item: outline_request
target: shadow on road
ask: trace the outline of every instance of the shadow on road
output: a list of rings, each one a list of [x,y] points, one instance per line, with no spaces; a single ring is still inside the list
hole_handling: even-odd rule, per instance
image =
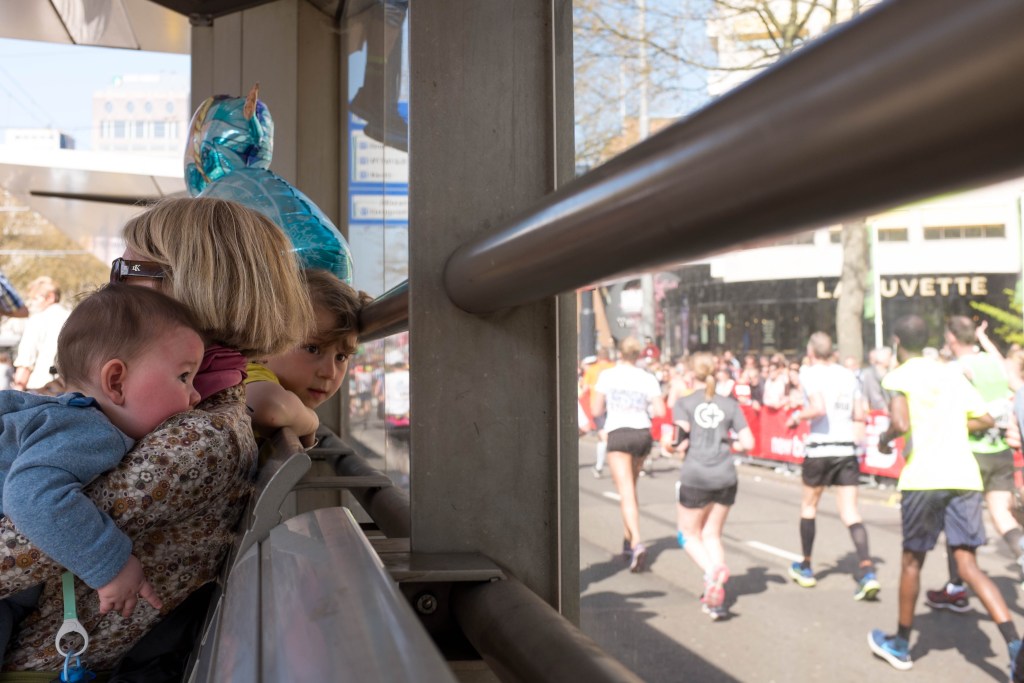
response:
[[[604,562],[591,564],[580,572],[580,592],[585,592],[590,585],[601,581],[621,572],[629,570],[629,558],[623,554],[615,554]],[[663,551],[678,547],[677,540],[673,537],[665,537],[646,543],[648,551],[645,562],[645,571],[649,571]]]
[[[698,654],[665,635],[647,622],[659,616],[657,612],[644,607],[643,600],[663,596],[659,591],[647,591],[628,594],[602,592],[584,596],[581,601],[582,615],[582,629],[603,648],[641,678],[648,681],[665,680],[665,671],[673,671],[672,680],[708,683],[737,683],[738,680],[704,659]]]
[[[993,643],[979,628],[979,619],[989,619],[988,615],[977,600],[973,600],[976,610],[960,614],[943,611],[931,611],[915,616],[914,628],[917,637],[911,648],[910,654],[913,660],[921,659],[934,650],[955,650],[961,653],[964,659],[997,680],[1003,681],[1007,680],[1009,661],[1005,646],[1000,642]],[[1001,669],[985,659],[994,655],[997,661],[1005,661],[1006,667]],[[896,613],[891,614],[891,626],[895,627]],[[998,648],[994,653],[993,647]]]
[[[751,567],[744,574],[734,575],[730,578],[726,586],[726,596],[725,605],[730,611],[730,616],[739,616],[731,611],[736,602],[739,597],[757,594],[767,591],[769,583],[780,584],[787,584],[788,580],[780,574],[770,573],[766,567]]]

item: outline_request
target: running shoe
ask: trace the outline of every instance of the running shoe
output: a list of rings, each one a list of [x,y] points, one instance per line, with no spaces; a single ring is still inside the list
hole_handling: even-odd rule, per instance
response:
[[[1022,642],[1019,638],[1008,643],[1010,663],[1010,683],[1018,683],[1024,680],[1024,653],[1022,653]]]
[[[712,607],[704,603],[702,606],[702,611],[709,616],[712,621],[720,621],[728,616],[727,610],[724,606]]]
[[[647,551],[646,547],[641,543],[639,543],[631,549],[630,571],[633,573],[638,573],[643,571],[645,563]]]
[[[595,466],[590,469],[592,469],[593,477],[596,479],[601,479],[603,475],[603,470]]]
[[[966,594],[965,590],[954,591],[949,589],[951,584],[947,584],[947,586],[940,590],[932,590],[926,591],[926,604],[935,609],[946,609],[954,612],[961,613],[967,612],[971,610]]]
[[[686,543],[686,539],[681,531],[677,531],[677,541],[680,547],[681,548],[685,548]]]
[[[790,577],[799,585],[806,588],[810,588],[816,586],[816,580],[810,567],[803,567],[800,562],[793,562],[790,567],[789,572]]]
[[[627,539],[623,539],[622,548],[622,555],[625,559],[630,560],[632,556],[632,551],[631,542]]]
[[[868,635],[868,645],[873,653],[886,661],[896,669],[905,671],[912,668],[912,663],[909,653],[909,644],[907,640],[896,635],[888,636],[880,629],[874,629]]]
[[[867,600],[875,600],[881,587],[874,572],[867,572],[858,582],[858,590],[855,592],[854,599],[858,601]]]
[[[725,596],[724,586],[729,578],[729,569],[724,565],[719,565],[711,570],[705,577],[705,581],[703,603],[710,608],[718,608],[722,606]]]

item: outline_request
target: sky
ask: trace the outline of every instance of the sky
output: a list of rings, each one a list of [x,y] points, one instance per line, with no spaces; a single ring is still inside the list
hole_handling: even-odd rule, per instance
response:
[[[116,77],[128,74],[169,74],[181,79],[188,85],[190,77],[190,57],[186,55],[70,45],[9,39],[0,39],[0,145],[8,128],[54,127],[75,137],[77,149],[91,149],[92,97],[94,92],[112,86]]]

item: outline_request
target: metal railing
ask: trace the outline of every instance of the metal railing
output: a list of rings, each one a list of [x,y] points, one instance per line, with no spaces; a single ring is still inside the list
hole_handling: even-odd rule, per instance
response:
[[[453,254],[445,269],[445,286],[455,305],[481,315],[578,288],[607,277],[680,263],[801,229],[828,224],[938,193],[998,181],[1024,172],[1024,90],[1018,86],[1024,66],[1024,3],[1007,0],[891,0],[806,47],[768,71],[545,198],[538,207],[487,236],[464,245]],[[360,339],[369,341],[408,328],[408,283],[402,283],[364,310]]]
[[[359,325],[359,338],[361,342],[373,341],[404,331],[408,329],[408,312],[409,292],[408,281],[400,284],[378,297],[360,312]]]
[[[770,70],[547,197],[538,207],[498,231],[462,246],[449,258],[444,282],[452,302],[470,313],[489,313],[585,286],[601,279],[703,257],[778,234],[831,223],[937,193],[1007,178],[1024,172],[1024,91],[1019,85],[1024,66],[1024,2],[1008,0],[892,0],[805,47]]]

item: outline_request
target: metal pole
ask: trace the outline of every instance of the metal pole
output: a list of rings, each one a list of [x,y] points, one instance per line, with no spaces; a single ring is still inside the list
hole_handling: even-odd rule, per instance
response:
[[[878,263],[878,229],[876,224],[872,223],[870,227],[872,232],[871,253],[871,259],[873,278],[872,286],[873,290],[872,294],[874,301],[874,326],[875,348],[880,348],[883,344],[883,322],[882,307],[881,284],[881,275]]]
[[[445,287],[454,304],[471,313],[489,313],[581,287],[603,278],[647,270],[705,256],[782,233],[833,223],[927,196],[1019,175],[1024,169],[1024,91],[1018,84],[1024,69],[1024,3],[1001,0],[891,0],[834,31],[690,117],[679,122],[549,196],[538,207],[494,233],[460,246],[445,265]]]
[[[359,341],[365,342],[383,338],[408,330],[408,312],[409,290],[408,281],[404,281],[380,296],[362,310],[359,319]]]
[[[600,683],[638,683],[642,680],[604,652],[598,645],[563,618],[549,605],[515,579],[509,579],[482,584],[464,584],[455,586],[452,593],[452,610],[458,624],[467,638],[502,681],[528,681],[532,683],[561,683],[567,681],[582,681]]]
[[[579,355],[581,359],[594,354],[597,348],[594,303],[593,304],[594,293],[592,289],[586,289],[581,292],[581,300],[579,318],[580,322],[579,345]]]

